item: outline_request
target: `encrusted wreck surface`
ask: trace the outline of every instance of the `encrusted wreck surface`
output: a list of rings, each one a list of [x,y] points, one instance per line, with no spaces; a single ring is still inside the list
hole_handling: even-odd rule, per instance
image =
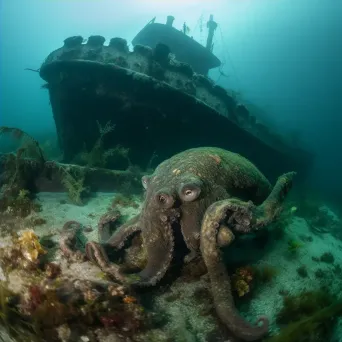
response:
[[[72,164],[64,164],[53,161],[46,161],[42,166],[30,159],[21,159],[20,164],[21,168],[25,171],[25,177],[21,187],[37,193],[44,192],[62,192],[66,191],[66,187],[63,183],[63,179],[71,174],[77,180],[83,179],[80,185],[89,192],[103,192],[120,191],[124,193],[129,193],[134,194],[141,193],[141,177],[145,174],[137,172],[139,170],[113,170],[97,168],[93,168]],[[15,158],[15,154],[0,154],[0,171],[6,170]],[[4,179],[0,179],[0,185],[4,185]]]
[[[271,179],[281,173],[291,169],[299,172],[299,177],[305,176],[310,169],[313,158],[311,154],[284,142],[281,137],[272,133],[249,113],[246,107],[240,104],[223,88],[214,84],[210,79],[195,73],[190,66],[170,58],[168,46],[160,44],[154,49],[137,44],[131,52],[125,40],[120,38],[111,39],[108,46],[104,46],[105,38],[100,36],[91,36],[85,44],[82,37],[76,36],[64,40],[64,46],[54,51],[47,57],[40,70],[40,75],[47,83],[60,145],[64,154],[64,162],[73,162],[79,153],[91,150],[99,136],[96,126],[97,121],[102,127],[109,121],[116,128],[103,139],[103,147],[107,149],[119,145],[129,149],[129,157],[132,164],[145,168],[151,166],[155,166],[163,160],[178,152],[192,147],[205,146],[215,146],[224,148],[240,153],[252,161]],[[125,161],[117,160],[109,167],[118,168],[127,168]]]

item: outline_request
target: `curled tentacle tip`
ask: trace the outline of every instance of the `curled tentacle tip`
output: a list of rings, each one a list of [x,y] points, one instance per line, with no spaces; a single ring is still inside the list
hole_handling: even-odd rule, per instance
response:
[[[244,331],[241,331],[241,334],[237,333],[236,335],[241,338],[242,341],[252,342],[254,341],[258,341],[263,338],[268,334],[269,328],[269,319],[265,316],[259,316],[256,322],[256,326],[251,326]]]
[[[219,247],[222,247],[227,246],[233,242],[235,238],[235,237],[231,230],[228,228],[224,226],[220,226],[217,237],[217,242]]]

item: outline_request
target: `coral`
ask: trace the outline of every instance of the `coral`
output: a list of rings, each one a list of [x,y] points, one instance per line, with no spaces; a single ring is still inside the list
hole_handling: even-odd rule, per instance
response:
[[[239,297],[241,297],[245,295],[250,292],[250,288],[249,283],[242,279],[234,279],[233,282],[233,288],[237,293]]]
[[[251,266],[239,267],[231,277],[232,286],[233,290],[237,293],[239,297],[243,297],[247,294],[256,286],[271,282],[275,277],[278,273],[278,269],[276,267],[269,265],[260,265],[255,266]]]
[[[19,235],[18,233],[13,233],[12,240],[12,244],[6,248],[0,249],[0,263],[3,269],[7,272],[12,269],[36,270],[39,265],[40,261],[40,257],[46,254],[45,249],[41,245],[39,241],[38,236],[32,231],[28,230],[23,232]]]
[[[47,256],[39,241],[38,237],[31,231],[24,231],[21,235],[13,233],[12,244],[0,249],[0,262],[6,278],[12,283],[0,282],[0,326],[5,328],[9,335],[19,341],[28,342],[39,341],[59,341],[58,336],[61,325],[80,337],[90,330],[103,329],[109,333],[115,331],[129,340],[129,336],[144,330],[149,323],[149,314],[144,311],[137,296],[129,288],[102,279],[89,281],[78,279],[78,273],[73,276],[63,274],[65,268],[56,262],[50,262],[51,258]],[[67,222],[63,230],[71,232],[80,225],[73,222]],[[18,286],[14,286],[16,293],[12,293],[8,287],[14,283],[18,277],[24,281]],[[90,339],[93,332],[89,332]]]
[[[32,262],[36,262],[37,261],[39,256],[42,255],[46,254],[46,251],[44,250],[39,242],[37,235],[32,231],[28,230],[30,231],[24,231],[18,239],[18,241],[19,247],[23,256],[28,260]]]
[[[12,294],[4,284],[0,284],[0,324],[6,327],[11,336],[15,336],[19,332],[21,341],[37,341],[33,339],[23,339],[21,335],[31,336],[30,332],[35,333],[39,341],[57,341],[58,327],[64,325],[71,328],[74,333],[87,331],[90,325],[95,329],[104,327],[109,331],[117,331],[123,336],[133,334],[143,330],[149,323],[149,316],[140,304],[138,299],[129,289],[114,283],[102,283],[80,280],[70,280],[63,277],[57,264],[47,264],[45,274],[49,278],[32,277],[25,291],[18,294]],[[52,271],[53,277],[50,276]]]
[[[233,290],[237,293],[239,297],[245,296],[246,294],[250,292],[250,285],[253,279],[253,269],[250,267],[242,267],[237,269],[231,278],[232,286]]]

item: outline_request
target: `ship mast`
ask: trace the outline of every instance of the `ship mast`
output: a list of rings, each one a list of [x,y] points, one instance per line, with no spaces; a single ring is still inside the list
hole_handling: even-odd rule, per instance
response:
[[[213,19],[213,15],[210,15],[209,20],[207,23],[208,33],[207,41],[206,46],[207,50],[208,49],[211,53],[213,49],[213,41],[214,33],[218,25]]]

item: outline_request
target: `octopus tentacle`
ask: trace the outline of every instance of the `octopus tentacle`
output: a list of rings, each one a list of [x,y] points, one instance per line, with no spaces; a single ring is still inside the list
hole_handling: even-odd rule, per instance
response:
[[[121,215],[119,211],[115,210],[108,212],[101,216],[101,217],[98,223],[98,241],[101,243],[105,243],[111,236],[111,226],[118,222],[119,219]]]
[[[74,248],[76,244],[76,236],[77,232],[82,228],[82,224],[77,221],[72,220],[66,222],[63,227],[60,239],[59,244],[60,249],[64,255],[68,258],[78,260],[83,258],[82,254],[81,252],[74,249]]]
[[[267,225],[271,222],[278,216],[282,209],[282,205],[284,201],[287,194],[291,188],[293,183],[293,177],[297,174],[294,172],[290,172],[280,176],[277,181],[271,192],[264,202],[260,206],[256,207],[255,213],[256,221],[253,228],[256,230],[263,227]]]
[[[285,199],[287,194],[291,188],[293,179],[295,172],[290,172],[279,177],[274,187],[262,204],[256,206],[251,202],[245,202],[237,198],[233,198],[226,201],[227,223],[228,225],[234,232],[247,233],[259,230],[273,221],[280,213],[282,209],[282,205]]]
[[[137,278],[133,285],[138,286],[152,286],[162,279],[169,267],[173,258],[174,244],[174,238],[171,224],[168,222],[159,227],[161,228],[156,230],[144,229],[143,234],[143,239],[147,250],[148,260],[147,264],[143,270],[136,275]]]
[[[141,231],[141,229],[138,224],[139,220],[139,216],[136,216],[120,227],[106,242],[102,243],[91,242],[87,243],[85,249],[87,257],[94,263],[98,265],[104,272],[108,274],[116,280],[122,282],[126,282],[130,280],[120,273],[120,269],[119,265],[114,264],[110,263],[109,259],[102,245],[109,245],[114,248],[119,249],[123,248],[125,242],[130,236],[136,232]],[[105,230],[109,230],[108,223],[113,222],[113,218],[109,216],[104,216],[99,223],[99,229],[101,237],[109,233]]]
[[[109,262],[106,252],[105,252],[102,244],[91,242],[87,243],[86,248],[86,253],[89,259],[96,264],[106,273],[119,282],[126,283],[135,286],[153,286],[164,276],[169,267],[172,260],[174,247],[174,239],[171,224],[167,223],[157,230],[153,230],[153,234],[149,229],[147,232],[143,231],[147,252],[149,256],[146,267],[139,273],[131,275],[123,275],[120,271],[120,267],[117,265]],[[124,240],[131,234],[139,230],[137,225],[138,221],[135,217],[128,225],[124,226],[120,229],[119,238],[111,239],[108,243],[119,248],[123,246]]]
[[[104,243],[119,250],[123,248],[125,243],[129,237],[131,237],[134,233],[139,232],[142,230],[142,229],[139,223],[140,215],[138,215],[129,220],[118,229],[118,230]]]
[[[231,200],[223,200],[215,203],[208,208],[205,214],[202,225],[201,244],[201,250],[204,261],[207,267],[211,283],[212,293],[217,314],[226,326],[239,338],[245,341],[254,341],[259,339],[268,333],[268,319],[263,316],[257,319],[257,323],[262,322],[261,326],[256,325],[254,326],[246,321],[240,315],[235,307],[231,289],[231,282],[225,266],[221,258],[221,253],[219,247],[222,242],[222,236],[220,239],[220,229],[224,229],[225,245],[227,245],[234,240],[234,234],[223,224],[227,216],[227,212],[231,206]]]
[[[124,283],[126,282],[126,278],[120,272],[120,268],[118,265],[110,263],[106,253],[105,252],[101,244],[94,242],[88,242],[85,247],[87,257],[94,263],[98,265],[102,270],[105,273],[109,275],[117,281]]]

